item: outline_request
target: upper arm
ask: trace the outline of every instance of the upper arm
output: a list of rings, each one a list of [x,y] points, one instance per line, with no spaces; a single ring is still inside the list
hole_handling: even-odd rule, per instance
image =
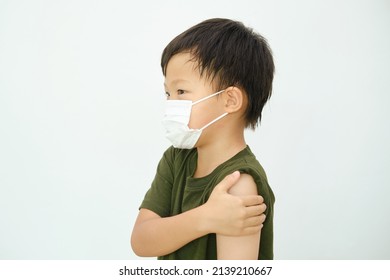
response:
[[[226,236],[217,234],[217,253],[218,259],[237,259],[235,260],[253,259],[257,260],[259,251],[260,243],[260,232],[252,235],[240,236]],[[247,174],[241,174],[239,181],[229,190],[230,194],[239,196],[248,195],[258,195],[256,184],[251,176]]]

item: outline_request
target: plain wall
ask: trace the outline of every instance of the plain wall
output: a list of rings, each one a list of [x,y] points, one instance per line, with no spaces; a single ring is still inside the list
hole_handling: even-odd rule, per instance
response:
[[[388,109],[390,105],[390,5],[388,1],[203,1],[79,1],[10,1],[2,0],[0,4],[0,259],[137,259],[129,245],[130,233],[138,211],[138,207],[154,176],[157,163],[169,143],[164,137],[161,121],[164,98],[163,78],[159,64],[162,50],[171,39],[194,24],[211,17],[224,17],[242,21],[267,38],[273,51],[276,67],[273,96],[264,110],[262,124],[255,132],[247,131],[247,141],[265,169],[276,196],[275,213],[275,259],[390,259],[390,253],[390,189],[390,125]]]

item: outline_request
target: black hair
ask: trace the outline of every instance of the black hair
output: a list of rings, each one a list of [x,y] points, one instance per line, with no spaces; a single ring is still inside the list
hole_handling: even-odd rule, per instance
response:
[[[243,90],[247,94],[248,103],[245,114],[246,127],[255,128],[261,120],[262,110],[265,104],[272,94],[272,84],[274,73],[274,65],[272,52],[265,38],[260,35],[240,22],[227,19],[215,18],[206,20],[188,29],[176,37],[167,45],[162,54],[161,65],[164,76],[166,75],[166,70],[168,62],[174,55],[182,52],[189,51],[198,64],[201,75],[205,74],[209,78],[217,83],[218,91],[230,86],[236,86]]]

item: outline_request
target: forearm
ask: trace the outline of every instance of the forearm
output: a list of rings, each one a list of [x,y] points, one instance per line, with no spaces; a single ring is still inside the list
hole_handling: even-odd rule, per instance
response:
[[[207,228],[207,223],[205,219],[205,213],[203,207],[201,206],[185,212],[171,217],[162,218],[150,211],[143,213],[147,218],[136,222],[133,231],[131,239],[131,244],[134,251],[138,256],[147,257],[162,256],[173,252],[193,240],[210,233],[210,232]],[[140,210],[145,212],[145,208]]]

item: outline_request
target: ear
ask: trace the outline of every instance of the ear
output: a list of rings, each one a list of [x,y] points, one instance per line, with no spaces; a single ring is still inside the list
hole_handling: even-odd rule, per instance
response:
[[[222,96],[223,96],[224,100],[225,112],[231,113],[239,111],[243,106],[244,102],[244,97],[245,99],[244,93],[240,88],[233,86],[227,88]]]

